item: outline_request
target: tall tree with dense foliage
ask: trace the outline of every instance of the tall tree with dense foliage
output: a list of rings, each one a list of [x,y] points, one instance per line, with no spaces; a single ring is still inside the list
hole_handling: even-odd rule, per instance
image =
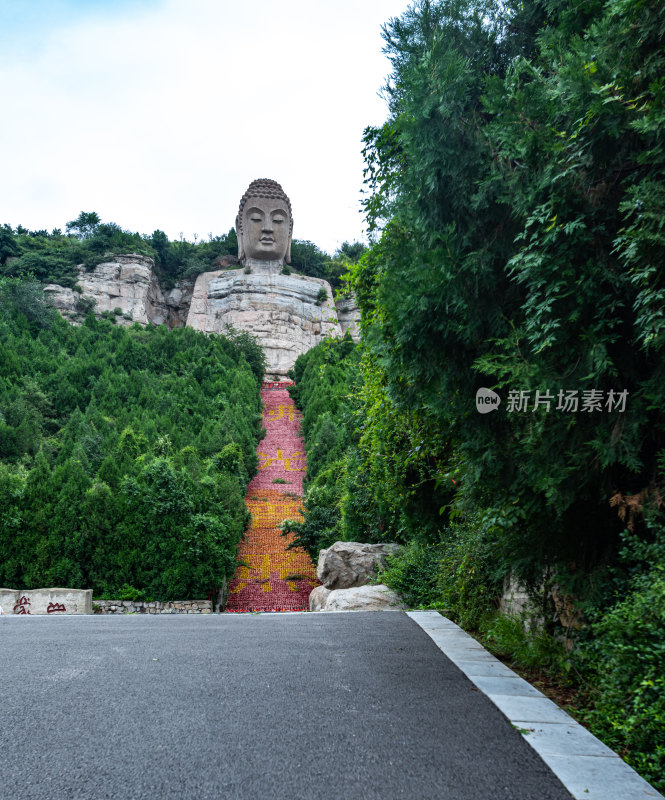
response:
[[[386,91],[391,115],[385,125],[365,132],[369,196],[366,205],[370,226],[388,220],[375,252],[355,272],[366,336],[387,379],[387,391],[397,408],[413,412],[445,434],[443,451],[432,455],[457,473],[462,502],[491,504],[490,513],[504,532],[507,560],[535,582],[545,567],[567,562],[590,567],[615,553],[623,524],[609,500],[647,493],[654,502],[657,454],[665,444],[663,418],[655,398],[663,396],[662,353],[662,176],[662,10],[654,4],[622,1],[606,3],[419,3],[385,27],[386,48],[394,68]],[[595,413],[555,411],[560,391],[629,392],[625,410],[605,405]],[[474,411],[475,392],[481,385],[503,390],[504,404],[498,413],[481,416]],[[528,413],[507,413],[509,390],[530,392]],[[554,402],[532,409],[536,391],[547,392]]]

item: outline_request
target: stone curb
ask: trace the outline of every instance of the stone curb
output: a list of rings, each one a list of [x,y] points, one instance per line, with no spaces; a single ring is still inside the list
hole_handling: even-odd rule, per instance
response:
[[[649,798],[662,798],[661,794],[655,789],[616,754],[552,701],[504,665],[457,625],[435,611],[411,611],[406,613],[434,642],[445,655],[492,701],[514,726],[521,731],[525,740],[538,754],[576,800],[645,800]]]

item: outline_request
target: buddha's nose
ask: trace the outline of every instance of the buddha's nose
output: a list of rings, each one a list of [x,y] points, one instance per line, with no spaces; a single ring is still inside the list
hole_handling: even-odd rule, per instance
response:
[[[263,222],[262,229],[262,231],[271,232],[272,232],[273,228],[273,224],[271,219],[269,218],[265,218]]]

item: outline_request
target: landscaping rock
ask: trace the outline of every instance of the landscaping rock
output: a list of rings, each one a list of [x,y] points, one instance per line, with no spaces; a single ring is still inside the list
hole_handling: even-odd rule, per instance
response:
[[[318,611],[322,610],[331,591],[324,586],[316,586],[311,592],[309,598],[309,611]]]
[[[317,576],[326,588],[333,590],[344,589],[361,586],[366,583],[369,577],[384,565],[384,556],[395,554],[401,549],[400,545],[392,543],[369,544],[354,542],[341,542],[337,541],[330,548],[320,551],[317,569]]]
[[[324,611],[373,611],[400,610],[407,608],[396,593],[383,584],[369,585],[329,591],[319,610]],[[318,587],[318,589],[325,589],[325,587]],[[314,589],[312,594],[318,590]]]

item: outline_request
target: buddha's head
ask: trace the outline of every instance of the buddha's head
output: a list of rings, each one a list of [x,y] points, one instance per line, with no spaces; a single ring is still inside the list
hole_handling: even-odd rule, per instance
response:
[[[279,184],[275,181],[268,179],[259,179],[252,182],[241,199],[236,224],[239,251],[238,256],[242,264],[248,259],[256,259],[266,261],[290,262],[291,256],[290,250],[293,224],[290,201]]]

